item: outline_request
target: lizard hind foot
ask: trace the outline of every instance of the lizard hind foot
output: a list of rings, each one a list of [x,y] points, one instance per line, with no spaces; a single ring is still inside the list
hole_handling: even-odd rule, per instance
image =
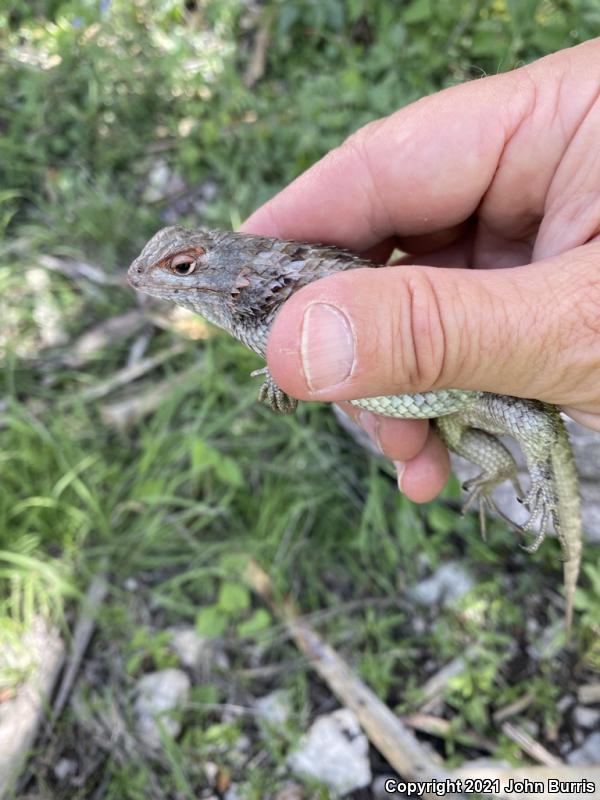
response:
[[[523,502],[529,513],[529,517],[521,527],[522,532],[533,532],[536,521],[539,520],[537,533],[531,544],[521,546],[527,553],[535,553],[544,540],[551,520],[557,525],[556,498],[552,489],[552,484],[544,471],[530,467],[531,479],[531,486]]]
[[[533,541],[529,544],[520,544],[521,548],[529,554],[533,554],[539,549],[545,538],[551,513],[550,509],[546,505],[536,506],[530,511],[530,515],[526,522],[519,528],[523,534],[533,533],[535,537]],[[539,516],[539,525],[537,533],[533,532],[534,522]],[[525,506],[529,507],[525,501]]]
[[[269,406],[274,412],[285,415],[293,414],[296,410],[298,401],[283,392],[273,379],[267,367],[255,370],[251,373],[251,377],[264,376],[264,381],[259,389],[258,398],[259,401]]]

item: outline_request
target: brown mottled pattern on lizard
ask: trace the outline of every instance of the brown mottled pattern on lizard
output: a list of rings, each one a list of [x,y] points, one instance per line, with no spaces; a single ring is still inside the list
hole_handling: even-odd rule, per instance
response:
[[[524,549],[534,552],[541,543],[551,520],[563,547],[567,631],[571,626],[575,588],[578,579],[582,542],[577,475],[568,437],[557,408],[540,402],[490,393],[449,389],[383,397],[372,397],[350,401],[355,405],[392,418],[430,418],[449,449],[476,464],[481,472],[464,486],[469,492],[465,506],[479,503],[482,531],[485,530],[485,507],[497,509],[490,495],[497,484],[509,479],[520,496],[516,466],[510,453],[497,437],[504,434],[512,436],[521,447],[529,470],[530,486],[523,502],[530,516],[523,526],[514,525],[520,532],[538,530],[533,543]],[[139,290],[189,308],[224,329],[264,358],[271,324],[281,305],[293,292],[315,280],[345,269],[378,266],[338,248],[218,231],[188,230],[178,226],[160,229],[129,268],[129,283]],[[283,414],[294,411],[298,402],[286,395],[275,383],[266,369],[256,371],[266,376],[259,397]]]

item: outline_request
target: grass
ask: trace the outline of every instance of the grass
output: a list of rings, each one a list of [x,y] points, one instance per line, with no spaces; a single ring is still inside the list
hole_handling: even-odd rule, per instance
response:
[[[240,564],[250,555],[258,558],[281,592],[289,594],[388,705],[406,714],[417,707],[421,685],[445,663],[468,650],[469,668],[448,686],[444,701],[453,726],[445,739],[430,739],[451,765],[478,754],[467,742],[472,732],[496,741],[494,755],[519,762],[522,754],[493,723],[492,712],[531,690],[535,697],[523,717],[545,742],[569,742],[570,729],[555,703],[598,668],[597,619],[599,561],[595,550],[587,548],[574,650],[532,648],[547,625],[559,619],[560,555],[554,540],[533,557],[521,553],[504,525],[491,523],[488,543],[480,541],[475,518],[457,516],[458,485],[451,483],[443,500],[418,509],[397,493],[390,471],[343,436],[327,407],[304,404],[295,418],[277,418],[255,402],[257,387],[248,376],[258,360],[226,337],[203,328],[201,340],[189,341],[173,325],[144,324],[124,331],[79,363],[68,360],[83,333],[136,306],[136,298],[118,279],[145,239],[165,220],[230,226],[362,123],[442,86],[511,66],[592,34],[599,20],[594,2],[408,2],[397,11],[391,3],[351,0],[187,3],[72,2],[11,2],[0,13],[2,35],[0,139],[0,232],[0,302],[4,392],[0,473],[0,629],[14,636],[38,612],[69,629],[81,594],[101,564],[109,562],[110,590],[74,696],[51,737],[41,741],[28,773],[29,786],[54,797],[195,797],[207,785],[206,764],[217,764],[222,785],[239,784],[245,798],[264,798],[286,782],[285,756],[315,715],[336,707],[328,690],[313,678],[271,613],[241,585]],[[183,623],[215,637],[226,658],[194,686],[181,737],[154,760],[141,750],[130,732],[134,681],[145,672],[175,663],[166,629]],[[415,607],[407,592],[441,564],[458,559],[468,566],[475,584],[456,606]],[[294,710],[288,728],[261,738],[253,715],[227,716],[228,704],[251,708],[254,698],[277,687],[289,689]],[[157,354],[180,341],[185,346],[153,371],[102,398],[87,401],[83,393],[121,370],[134,350]],[[156,409],[127,426],[111,424],[106,412],[128,397],[151,399],[166,385]],[[270,37],[264,73],[251,88],[243,80],[263,26]],[[62,757],[76,762],[76,779],[60,782],[51,769]],[[102,282],[63,268],[82,261],[102,268]],[[63,271],[47,269],[47,256],[58,258]],[[0,675],[0,689],[21,679]],[[310,797],[328,797],[325,789],[312,787]],[[242,733],[251,741],[246,751],[238,747]],[[150,176],[163,174],[158,191]]]

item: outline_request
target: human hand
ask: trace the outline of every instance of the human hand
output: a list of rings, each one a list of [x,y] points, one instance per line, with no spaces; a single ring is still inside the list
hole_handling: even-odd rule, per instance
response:
[[[475,389],[538,399],[557,404],[578,422],[600,431],[600,51],[599,39],[545,58],[513,72],[478,80],[432,95],[364,127],[252,215],[242,228],[244,232],[344,246],[384,264],[395,247],[410,255],[398,266],[342,272],[308,285],[285,303],[272,328],[267,353],[270,372],[281,388],[298,399],[336,401],[441,388]],[[398,466],[400,488],[415,501],[431,500],[444,486],[449,470],[447,451],[425,422],[388,419],[342,404]],[[337,308],[340,314],[315,314],[317,300]],[[332,324],[342,315],[353,330],[350,337]]]

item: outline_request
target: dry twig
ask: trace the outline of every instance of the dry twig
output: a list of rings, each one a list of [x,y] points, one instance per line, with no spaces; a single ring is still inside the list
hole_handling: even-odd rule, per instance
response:
[[[123,431],[160,407],[163,403],[178,387],[182,386],[198,372],[198,366],[196,362],[193,366],[171,377],[166,378],[159,382],[153,383],[151,392],[141,394],[137,394],[115,402],[103,404],[100,408],[100,415],[103,422],[119,430]]]
[[[502,732],[509,738],[516,743],[535,761],[546,766],[557,766],[562,765],[562,761],[551,753],[525,731],[512,723],[508,722],[504,722],[501,727]]]
[[[79,399],[86,401],[99,399],[130,383],[174,357],[184,352],[186,346],[182,343],[178,342],[173,345],[160,351],[156,354],[140,360],[131,366],[127,366],[113,374],[107,379],[83,390],[78,395]]]
[[[95,629],[98,610],[102,605],[108,591],[108,585],[104,569],[101,569],[99,573],[93,578],[81,605],[80,615],[75,627],[66,669],[65,669],[60,686],[53,704],[52,714],[50,724],[54,724],[64,708],[72,689],[84,655]]]

